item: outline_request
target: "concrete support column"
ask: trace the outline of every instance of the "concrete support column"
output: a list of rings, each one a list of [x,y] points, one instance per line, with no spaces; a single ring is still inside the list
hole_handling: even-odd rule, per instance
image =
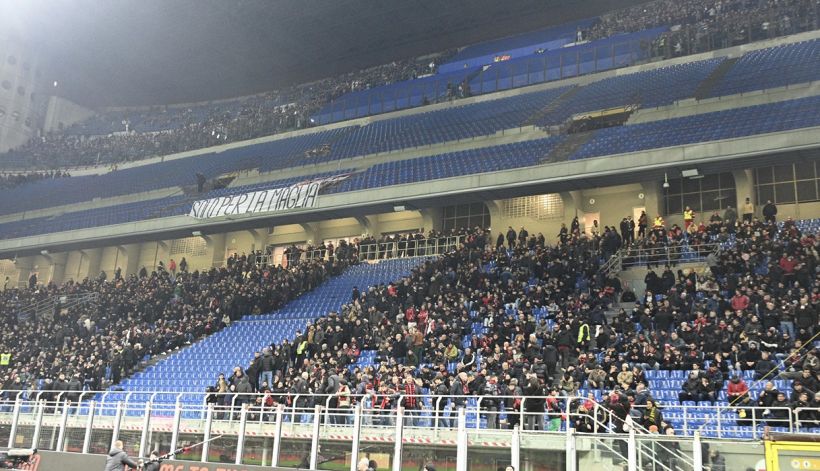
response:
[[[132,274],[137,274],[141,268],[139,263],[141,258],[142,248],[142,244],[128,244],[120,247],[121,253],[125,257],[125,261],[121,261],[117,264],[122,268],[122,276],[125,277]]]
[[[442,226],[442,221],[443,209],[439,206],[434,208],[425,208],[420,210],[423,225],[422,228],[425,233],[431,230],[440,230]],[[493,224],[496,224],[492,221]]]
[[[561,192],[560,194],[564,207],[564,213],[563,222],[570,221],[576,216],[580,219],[585,212],[583,200],[583,193],[579,190],[573,190],[568,192]]]
[[[28,286],[28,281],[30,276],[34,270],[35,262],[34,257],[18,257],[15,262],[15,266],[19,269],[17,281],[15,287]],[[38,275],[38,282],[40,281]]]
[[[50,281],[59,284],[63,282],[65,278],[66,267],[68,256],[67,251],[62,253],[54,254],[50,254],[46,257],[50,260],[50,275],[47,280],[43,280],[43,282]]]
[[[211,266],[220,266],[224,263],[226,246],[226,234],[222,232],[221,234],[217,234],[202,236],[206,241],[207,252],[211,262]]]
[[[495,241],[494,237],[497,237],[497,233],[502,231],[506,227],[502,209],[502,204],[500,200],[489,200],[484,203],[488,209],[492,231],[490,231],[494,234],[493,241]]]
[[[169,258],[170,254],[171,241],[169,240],[157,241],[154,254],[153,266],[147,269],[149,273],[157,267],[161,261],[165,264]]]
[[[86,249],[81,251],[86,261],[83,265],[86,267],[82,272],[80,278],[88,277],[89,278],[96,278],[100,273],[100,269],[103,253],[103,248],[94,248],[92,249]]]
[[[247,231],[253,239],[253,250],[264,250],[268,244],[269,228],[259,228],[257,229],[251,229]]]
[[[645,207],[650,226],[651,226],[653,219],[659,214],[665,214],[665,205],[663,199],[664,195],[660,182],[652,180],[654,181],[641,182],[641,184],[644,195],[644,207]]]
[[[364,233],[372,235],[375,237],[379,237],[381,233],[380,230],[378,221],[376,216],[360,216],[355,218],[361,227],[361,233],[365,234]]]
[[[751,199],[752,203],[755,205],[756,213],[759,213],[758,207],[766,202],[757,202],[754,187],[753,169],[742,169],[732,171],[735,182],[736,192],[736,198],[738,207],[742,207],[747,197]]]
[[[299,225],[304,229],[305,239],[306,243],[313,245],[319,244],[322,240],[322,234],[318,223],[303,223]]]

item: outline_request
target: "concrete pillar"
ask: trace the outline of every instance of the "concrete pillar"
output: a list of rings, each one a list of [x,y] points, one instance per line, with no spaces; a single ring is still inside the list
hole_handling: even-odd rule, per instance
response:
[[[500,201],[492,200],[484,202],[490,215],[490,223],[491,233],[497,237],[497,232],[504,232],[506,227],[502,209],[502,205]]]
[[[86,268],[80,278],[88,277],[93,278],[97,277],[100,273],[100,265],[102,260],[103,252],[103,248],[94,248],[92,249],[88,249],[82,250],[82,254],[87,261]]]
[[[66,266],[68,257],[68,252],[62,252],[64,253],[50,254],[45,257],[49,260],[50,270],[48,281],[59,284],[63,282],[65,277]]]
[[[735,181],[737,206],[740,207],[744,204],[747,197],[751,199],[752,202],[756,207],[762,203],[757,201],[755,196],[753,172],[750,168],[731,171]]]
[[[582,191],[578,190],[573,190],[568,192],[561,192],[560,196],[562,200],[564,208],[564,213],[563,222],[570,221],[576,216],[580,218],[586,212],[584,208],[583,195]]]
[[[442,226],[442,221],[443,209],[440,207],[436,207],[421,209],[420,213],[422,217],[423,230],[425,233],[431,230],[440,230]],[[495,223],[491,220],[493,224]]]
[[[137,274],[141,268],[139,263],[141,258],[142,244],[128,244],[119,247],[121,254],[125,256],[125,261],[121,261],[117,264],[122,268],[122,276],[125,277],[132,274]]]
[[[206,241],[207,252],[210,256],[211,266],[222,266],[226,257],[225,258],[226,242],[226,233],[221,233],[206,236],[202,236]]]
[[[157,241],[154,257],[153,266],[148,269],[149,273],[157,267],[160,261],[162,261],[164,265],[170,257],[171,240],[164,240],[160,241]]]
[[[665,214],[665,205],[663,199],[664,194],[658,181],[652,181],[642,182],[641,184],[644,195],[644,205],[650,225],[657,214]]]
[[[268,244],[269,228],[259,228],[257,229],[251,229],[247,232],[252,236],[253,240],[253,250],[264,250]]]
[[[304,231],[305,235],[305,240],[307,244],[315,245],[321,242],[322,238],[322,234],[318,223],[302,223],[300,225]]]
[[[15,262],[15,266],[19,269],[16,287],[28,286],[28,281],[30,276],[34,270],[35,263],[34,257],[18,257]],[[38,283],[39,281],[39,275],[38,277]]]
[[[379,223],[375,215],[371,215],[369,216],[359,216],[355,218],[361,227],[361,233],[365,234],[364,233],[372,235],[376,237],[380,236],[381,232],[380,231]]]

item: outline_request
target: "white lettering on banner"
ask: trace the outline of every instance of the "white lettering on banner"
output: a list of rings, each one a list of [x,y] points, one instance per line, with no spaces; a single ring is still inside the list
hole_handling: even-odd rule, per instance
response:
[[[231,215],[270,212],[316,207],[318,194],[325,187],[347,179],[350,174],[344,174],[331,177],[297,183],[290,186],[219,197],[196,201],[192,205],[189,216],[200,219],[212,218]]]

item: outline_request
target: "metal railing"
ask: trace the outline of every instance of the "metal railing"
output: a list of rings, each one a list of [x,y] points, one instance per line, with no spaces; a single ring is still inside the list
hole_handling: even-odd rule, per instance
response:
[[[675,471],[679,469],[703,469],[695,450],[700,435],[694,422],[686,430],[694,431],[694,438],[661,436],[649,432],[630,416],[621,421],[609,408],[587,398],[572,396],[525,397],[513,396],[411,396],[396,394],[384,408],[384,395],[357,394],[343,395],[249,394],[244,395],[166,392],[4,391],[0,396],[0,446],[33,447],[48,450],[106,453],[116,439],[125,439],[127,451],[133,455],[144,455],[159,445],[166,451],[221,435],[235,451],[232,460],[241,465],[246,441],[262,437],[271,440],[267,464],[277,466],[282,444],[295,440],[312,444],[312,451],[321,442],[349,443],[354,457],[362,441],[384,441],[386,437],[399,445],[396,456],[401,456],[401,444],[412,438],[457,447],[464,445],[515,448],[510,457],[520,456],[522,437],[566,437],[568,469],[577,469],[569,465],[581,454],[597,449],[615,461],[628,463],[631,470]],[[820,409],[782,410],[793,423],[787,430],[801,432],[800,420],[806,427]],[[213,462],[206,443],[203,450],[196,450],[189,459]],[[754,411],[749,418],[754,429],[765,421],[759,408],[746,408]],[[687,444],[682,448],[663,445],[664,440]],[[469,454],[466,450],[459,453],[459,460],[467,460]],[[583,450],[576,448],[578,438],[585,439]],[[317,452],[310,455],[311,464],[316,465]],[[717,422],[718,437],[726,435]],[[722,420],[716,410],[714,420]],[[672,456],[671,462],[660,458]]]
[[[465,236],[449,236],[447,237],[428,238],[409,240],[405,242],[401,241],[389,241],[360,245],[358,252],[360,260],[375,260],[389,258],[406,258],[410,257],[442,255],[458,248],[465,241]]]
[[[651,248],[623,247],[614,254],[601,266],[600,271],[605,275],[620,272],[624,269],[639,266],[663,266],[668,265],[672,266],[682,263],[703,263],[709,255],[719,253],[721,249],[721,243],[707,243],[690,245],[686,243],[663,245]]]
[[[464,242],[466,236],[451,236],[435,238],[414,239],[407,241],[399,241],[395,240],[365,244],[350,244],[348,249],[352,254],[352,258],[359,261],[371,261],[391,259],[442,255],[458,248],[460,244]],[[259,266],[270,265],[274,266],[281,265],[286,265],[290,266],[307,261],[322,260],[330,260],[340,255],[327,249],[318,249],[306,250],[299,248],[298,252],[278,254],[260,254],[252,255]]]
[[[681,432],[685,435],[690,435],[697,431],[707,435],[719,438],[737,438],[732,427],[749,427],[751,431],[751,439],[759,439],[763,434],[759,427],[765,426],[785,428],[789,433],[800,432],[797,410],[789,407],[765,407],[740,405],[736,406],[723,406],[717,405],[703,406],[681,405],[674,407],[681,413],[662,411],[665,421],[670,423],[670,418],[681,424]],[[810,411],[814,413],[820,412],[820,409],[799,409],[807,418]],[[635,406],[636,410],[641,410],[644,406]],[[803,426],[804,430],[809,427]],[[737,424],[742,421],[742,425]]]
[[[39,320],[52,320],[56,309],[67,309],[98,300],[98,292],[84,292],[79,293],[55,295],[32,303],[20,308],[20,313],[24,316],[28,318],[32,317]]]

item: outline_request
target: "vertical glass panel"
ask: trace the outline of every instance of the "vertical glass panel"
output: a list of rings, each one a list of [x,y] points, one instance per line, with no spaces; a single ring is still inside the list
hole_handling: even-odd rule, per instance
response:
[[[111,447],[111,442],[113,430],[107,429],[92,429],[91,438],[89,449],[89,453],[94,454],[107,454]]]
[[[238,441],[238,437],[235,435],[225,435],[210,443],[209,451],[208,462],[227,463],[234,463],[236,459],[236,454]]]
[[[566,468],[566,436],[562,434],[547,434],[535,432],[521,432],[520,464],[521,468],[533,471],[545,471],[562,470]]]
[[[62,451],[79,453],[81,452],[85,435],[85,428],[77,427],[69,427],[66,431],[64,446]]]
[[[785,183],[779,183],[775,184],[775,204],[791,203],[795,202],[795,186],[793,181]]]
[[[273,447],[273,437],[246,437],[245,440],[242,462],[243,464],[264,466],[268,466],[272,462],[271,455]]]
[[[311,440],[298,439],[282,438],[280,446],[279,467],[301,468],[305,469],[309,468],[310,460]]]
[[[717,441],[703,440],[703,462],[704,468],[711,467],[725,462],[725,471],[745,471],[748,469],[766,469],[765,462],[765,451],[763,443],[759,441],[745,441],[739,442],[723,440],[724,441]]]
[[[200,442],[204,439],[204,433],[192,434],[194,433],[180,433],[177,440],[177,448],[189,447]],[[184,451],[176,456],[176,459],[195,461],[200,461],[202,454],[202,449],[199,447],[191,447],[188,451]],[[163,453],[167,450],[159,450]],[[148,453],[151,450],[147,450]]]
[[[435,467],[437,471],[456,471],[457,453],[455,445],[450,446],[436,445],[421,446],[419,445],[404,445],[402,452],[402,468],[416,470],[420,469],[427,464],[431,464]],[[389,461],[393,449],[388,450],[390,451],[382,454],[381,459]],[[391,469],[388,467],[382,468],[383,464],[376,459],[380,469]]]

